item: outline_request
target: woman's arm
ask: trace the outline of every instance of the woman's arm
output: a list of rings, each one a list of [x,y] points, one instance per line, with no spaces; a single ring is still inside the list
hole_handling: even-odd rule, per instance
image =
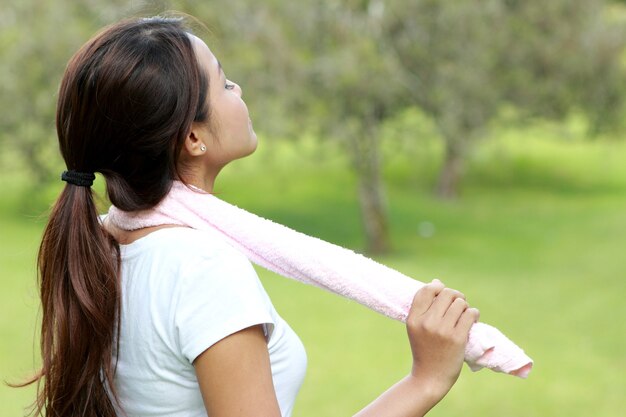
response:
[[[261,327],[258,325],[244,329],[221,340],[206,350],[195,359],[194,365],[207,412],[212,417],[281,417],[280,411],[273,384],[267,343]]]
[[[413,356],[413,366],[410,374],[398,382],[369,405],[354,416],[357,417],[422,417],[444,397],[458,378],[463,363],[464,351],[471,325],[478,320],[479,314],[478,310],[469,307],[462,294],[457,291],[444,287],[442,283],[436,280],[419,290],[415,296],[407,320],[407,330]]]
[[[398,382],[373,402],[358,413],[355,417],[422,417],[443,398],[456,381],[463,363],[464,349],[471,325],[478,320],[478,311],[469,307],[462,294],[436,281],[425,286],[415,295],[407,321],[407,331],[413,355],[413,366],[410,374]],[[226,337],[199,355],[194,364],[207,411],[211,417],[280,417],[280,412],[273,385],[267,344],[260,326],[253,326]]]

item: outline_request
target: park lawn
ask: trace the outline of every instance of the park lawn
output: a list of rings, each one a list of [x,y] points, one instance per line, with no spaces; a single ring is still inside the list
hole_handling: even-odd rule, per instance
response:
[[[528,381],[483,370],[475,374],[465,368],[456,386],[431,416],[621,416],[625,405],[626,344],[624,296],[625,292],[626,173],[622,165],[626,149],[622,144],[593,143],[523,142],[511,139],[506,146],[485,144],[470,165],[461,200],[445,203],[432,197],[427,183],[434,176],[428,155],[417,155],[416,161],[388,153],[387,186],[395,251],[378,259],[421,281],[436,277],[465,293],[472,304],[480,308],[483,320],[500,328],[537,362]],[[309,356],[309,369],[293,417],[350,416],[409,371],[410,355],[403,325],[331,294],[258,270],[277,309],[302,338]],[[344,161],[331,146],[322,150],[302,144],[298,148],[266,145],[252,160],[237,162],[225,172],[215,189],[220,197],[297,229],[358,250],[362,248],[354,179],[343,167]],[[2,380],[15,380],[31,370],[34,362],[33,341],[37,303],[34,282],[34,259],[42,226],[41,219],[16,213],[16,187],[5,186],[7,193],[0,204],[0,299],[5,313],[0,320],[0,368]],[[15,389],[0,387],[0,415],[16,416],[32,398],[32,389]],[[423,233],[425,223],[432,235]]]

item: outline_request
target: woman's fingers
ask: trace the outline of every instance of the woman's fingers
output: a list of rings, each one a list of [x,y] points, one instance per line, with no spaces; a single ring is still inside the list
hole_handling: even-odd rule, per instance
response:
[[[463,313],[468,309],[469,305],[465,299],[459,297],[454,299],[453,299],[448,309],[445,313],[443,317],[443,325],[447,328],[455,328]]]
[[[467,308],[462,314],[459,319],[457,323],[456,328],[460,331],[465,334],[469,333],[471,326],[479,320],[480,314],[479,310],[475,308]]]
[[[415,295],[414,297],[409,315],[409,319],[419,317],[424,314],[430,309],[433,302],[438,295],[446,287],[440,281],[435,279],[429,284],[424,285]]]
[[[449,288],[445,288],[440,292],[432,303],[432,309],[431,307],[432,314],[438,317],[444,317],[446,313],[455,299],[459,298],[463,300],[465,299],[465,295],[456,290]]]
[[[478,321],[479,313],[477,309],[469,307],[464,294],[456,290],[450,288],[446,288],[439,280],[433,280],[431,283],[426,285],[419,290],[414,297],[410,313],[407,319],[407,325],[414,327],[419,325],[422,329],[437,333],[439,332],[446,333],[450,336],[453,334],[462,334],[465,338],[469,330],[474,323]]]

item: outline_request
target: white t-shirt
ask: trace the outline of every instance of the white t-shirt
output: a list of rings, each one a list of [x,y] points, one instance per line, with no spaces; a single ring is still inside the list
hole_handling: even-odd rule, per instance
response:
[[[252,325],[262,324],[267,338],[273,381],[282,416],[290,416],[306,370],[306,354],[299,338],[276,311],[250,263],[242,254],[226,244],[219,234],[179,227],[160,229],[128,245],[121,245],[122,269],[121,273],[122,291],[120,339],[115,386],[127,416],[207,417],[192,361],[200,354],[212,345],[227,336]]]

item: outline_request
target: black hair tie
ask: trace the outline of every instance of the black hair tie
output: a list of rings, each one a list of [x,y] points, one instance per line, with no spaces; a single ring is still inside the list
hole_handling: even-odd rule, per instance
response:
[[[62,176],[61,174],[61,179],[66,182],[78,186],[91,187],[95,178],[95,173],[86,173],[70,170],[68,171],[63,171]]]

